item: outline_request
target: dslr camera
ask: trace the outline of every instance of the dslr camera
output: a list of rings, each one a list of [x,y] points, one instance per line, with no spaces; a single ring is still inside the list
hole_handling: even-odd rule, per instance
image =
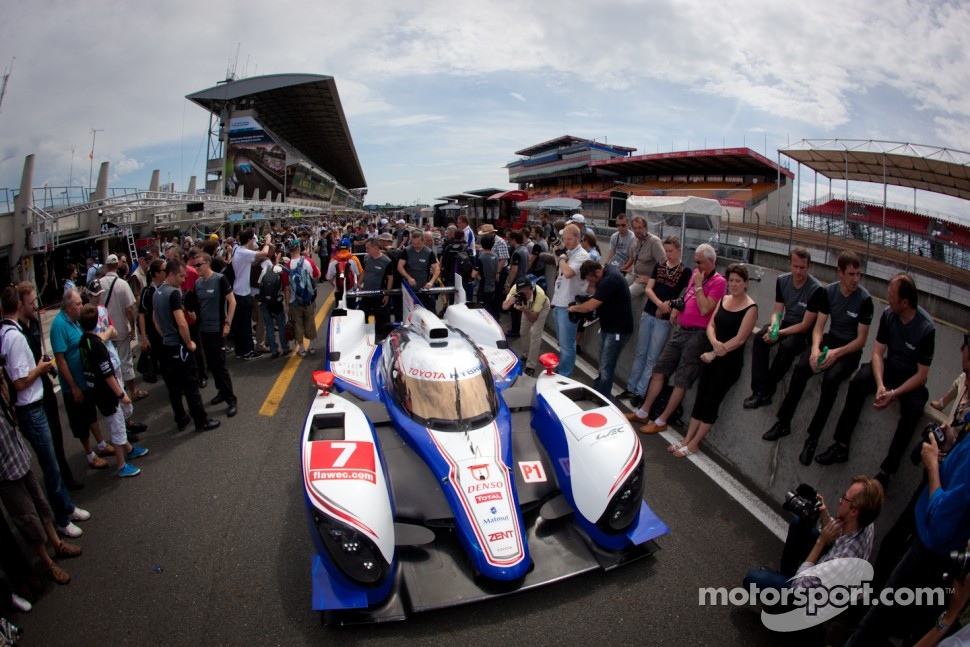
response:
[[[942,446],[946,438],[942,426],[934,422],[927,424],[922,431],[920,441],[913,449],[910,456],[911,460],[914,465],[919,465],[921,461],[921,452],[923,444],[928,443],[931,435],[935,438],[937,446]]]
[[[970,552],[965,549],[961,551],[951,551],[949,557],[949,562],[947,570],[943,576],[943,584],[948,585],[953,581],[958,580],[962,582],[970,570]]]
[[[52,377],[57,378],[58,374],[56,367],[56,363],[51,367],[50,374]],[[42,360],[46,362],[50,362],[53,358],[46,354],[42,356]]]
[[[818,519],[821,503],[817,498],[817,491],[809,485],[802,483],[795,490],[786,492],[783,509],[790,512],[799,517],[802,522],[809,522],[813,523]]]
[[[525,294],[521,292],[517,292],[514,296],[514,304],[525,307],[527,303],[527,299]]]
[[[677,298],[670,301],[671,308],[674,310],[683,311],[685,308],[685,300],[682,296]]]
[[[583,313],[569,312],[568,315],[570,322],[579,324],[585,321],[590,322],[595,321],[598,317],[595,310],[589,312]],[[568,304],[569,306],[581,304],[589,300],[593,296],[586,294],[587,295],[581,294],[575,296],[575,301]]]

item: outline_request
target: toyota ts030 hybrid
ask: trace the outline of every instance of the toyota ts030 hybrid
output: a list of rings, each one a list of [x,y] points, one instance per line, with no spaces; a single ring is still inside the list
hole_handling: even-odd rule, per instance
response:
[[[372,325],[365,323],[363,311],[339,307],[330,315],[327,370],[313,373],[318,392],[306,417],[301,447],[305,502],[316,552],[312,559],[312,604],[326,622],[345,623],[403,619],[409,612],[445,607],[539,586],[590,570],[613,568],[656,550],[655,538],[670,531],[642,500],[645,470],[640,440],[619,410],[591,388],[554,373],[556,355],[543,355],[546,372],[535,379],[521,374],[520,360],[508,346],[501,326],[478,304],[464,303],[462,288],[442,319],[423,306],[405,285],[403,321],[377,346]]]

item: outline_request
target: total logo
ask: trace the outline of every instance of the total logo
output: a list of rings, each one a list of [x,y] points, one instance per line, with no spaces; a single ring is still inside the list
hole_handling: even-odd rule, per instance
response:
[[[485,503],[491,501],[495,501],[500,500],[504,497],[501,492],[488,492],[490,493],[479,494],[475,496],[475,501],[479,504]],[[493,512],[496,508],[492,508]]]

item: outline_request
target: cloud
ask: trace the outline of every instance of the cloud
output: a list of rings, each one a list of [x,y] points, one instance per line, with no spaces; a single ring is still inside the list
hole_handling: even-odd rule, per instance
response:
[[[509,95],[521,102],[525,102],[527,101],[525,97],[521,94],[516,92],[510,92]]]
[[[393,119],[388,121],[387,124],[393,127],[409,126],[426,123],[440,121],[444,119],[441,115],[419,114]]]

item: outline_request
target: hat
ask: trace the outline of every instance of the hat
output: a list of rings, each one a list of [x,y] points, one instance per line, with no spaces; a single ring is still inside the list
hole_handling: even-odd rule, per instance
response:
[[[586,220],[584,216],[580,213],[576,213],[570,218],[570,222],[581,224],[585,224]]]
[[[147,260],[151,260],[152,256],[149,250],[145,248],[142,249],[138,251],[138,258],[142,258]]]
[[[379,221],[381,226],[386,225],[388,224],[388,220],[387,218],[383,218]]]
[[[208,238],[210,239],[217,240],[219,239],[219,235],[216,233],[211,233]]]
[[[338,249],[341,248],[348,248],[348,250],[351,246],[351,242],[349,238],[345,237],[340,240],[340,241],[338,245]]]
[[[477,233],[479,236],[483,235],[492,234],[496,233],[494,226],[490,224],[483,224]]]
[[[119,259],[116,254],[111,254],[106,258],[105,265],[119,265]]]
[[[98,279],[94,279],[87,285],[87,292],[89,296],[99,296],[103,291],[100,281]]]
[[[381,241],[393,242],[394,238],[391,234],[387,233],[383,233],[378,236],[378,239]]]
[[[526,277],[522,277],[517,280],[515,285],[518,292],[524,289],[532,287],[533,285],[530,279]]]
[[[403,219],[398,219],[395,224],[402,225],[406,225],[406,221]]]

